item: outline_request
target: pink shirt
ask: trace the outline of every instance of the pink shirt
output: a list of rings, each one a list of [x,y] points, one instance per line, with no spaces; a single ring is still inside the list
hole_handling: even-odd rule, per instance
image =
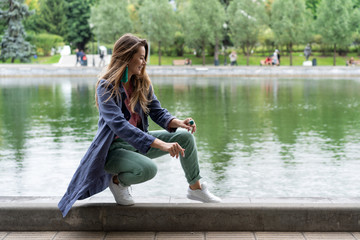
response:
[[[131,115],[131,118],[129,119],[129,123],[136,127],[139,127],[137,126],[141,125],[141,118],[139,114],[130,110],[130,99],[133,92],[133,88],[131,84],[129,84],[129,89],[124,88],[127,97],[124,102],[127,108]]]

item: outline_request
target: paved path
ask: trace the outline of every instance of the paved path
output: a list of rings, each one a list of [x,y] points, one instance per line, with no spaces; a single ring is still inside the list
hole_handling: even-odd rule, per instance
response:
[[[84,232],[78,231],[80,232],[0,232],[0,240],[21,240],[25,239],[42,240],[81,240],[116,240],[114,239],[123,240],[170,240],[174,239],[179,240],[233,240],[237,239],[242,240],[321,240],[327,239],[330,240],[360,240],[360,232],[277,232]]]
[[[74,55],[69,55],[67,56],[61,56],[61,57],[58,63],[53,65],[59,66],[68,67],[70,67],[75,66],[76,62],[76,56]],[[99,67],[100,62],[100,58],[99,55],[89,55],[91,54],[87,55],[86,54],[87,58],[88,67],[94,67],[92,66]],[[110,61],[111,56],[110,55],[106,55],[104,58],[105,63],[100,66],[103,66],[109,63]],[[80,66],[79,63],[78,66]]]

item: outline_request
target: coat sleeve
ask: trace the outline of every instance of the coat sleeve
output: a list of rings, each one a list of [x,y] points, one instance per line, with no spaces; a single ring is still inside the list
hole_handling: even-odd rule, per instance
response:
[[[125,118],[120,106],[122,105],[120,100],[119,106],[115,101],[113,97],[109,98],[111,94],[109,88],[111,91],[112,85],[107,86],[107,82],[103,81],[97,86],[97,92],[100,117],[102,117],[111,130],[113,131],[115,135],[127,142],[131,145],[137,149],[142,153],[146,153],[149,149],[155,138],[149,134],[144,132],[138,128],[130,124]]]
[[[170,132],[175,132],[177,128],[169,128],[169,126],[168,126],[171,120],[173,120],[175,117],[170,114],[167,109],[161,107],[161,105],[155,94],[153,92],[151,87],[150,89],[151,97],[151,101],[149,105],[149,109],[150,109],[149,115],[153,121],[163,128],[169,131]]]

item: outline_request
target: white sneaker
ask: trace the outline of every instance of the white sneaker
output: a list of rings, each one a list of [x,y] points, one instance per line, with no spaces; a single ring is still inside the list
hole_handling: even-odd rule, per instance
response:
[[[223,201],[218,197],[214,195],[208,190],[206,182],[205,182],[201,184],[201,189],[193,190],[189,187],[188,190],[187,198],[188,198],[192,200],[200,201],[206,203],[219,203]]]
[[[132,205],[135,203],[130,193],[129,192],[129,187],[122,186],[121,184],[115,184],[111,178],[110,184],[109,182],[109,187],[114,197],[117,204],[122,205]]]

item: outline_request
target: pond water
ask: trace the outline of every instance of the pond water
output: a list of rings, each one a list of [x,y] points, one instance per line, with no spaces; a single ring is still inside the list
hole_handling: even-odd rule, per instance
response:
[[[168,78],[153,77],[154,91],[164,107],[179,118],[194,117],[198,127],[195,134],[201,167],[201,174],[215,193],[224,197],[360,197],[360,187],[360,81],[348,79],[269,79],[172,77]],[[0,79],[0,196],[62,196],[83,155],[87,149],[97,129],[98,114],[94,103],[95,79],[66,78],[28,79]],[[133,187],[134,196],[152,197],[169,196],[185,197],[187,185],[179,161],[169,156],[165,156],[154,160],[158,166],[158,175],[150,181]],[[152,123],[149,129],[154,130],[160,128]],[[107,189],[104,193],[111,195]]]

